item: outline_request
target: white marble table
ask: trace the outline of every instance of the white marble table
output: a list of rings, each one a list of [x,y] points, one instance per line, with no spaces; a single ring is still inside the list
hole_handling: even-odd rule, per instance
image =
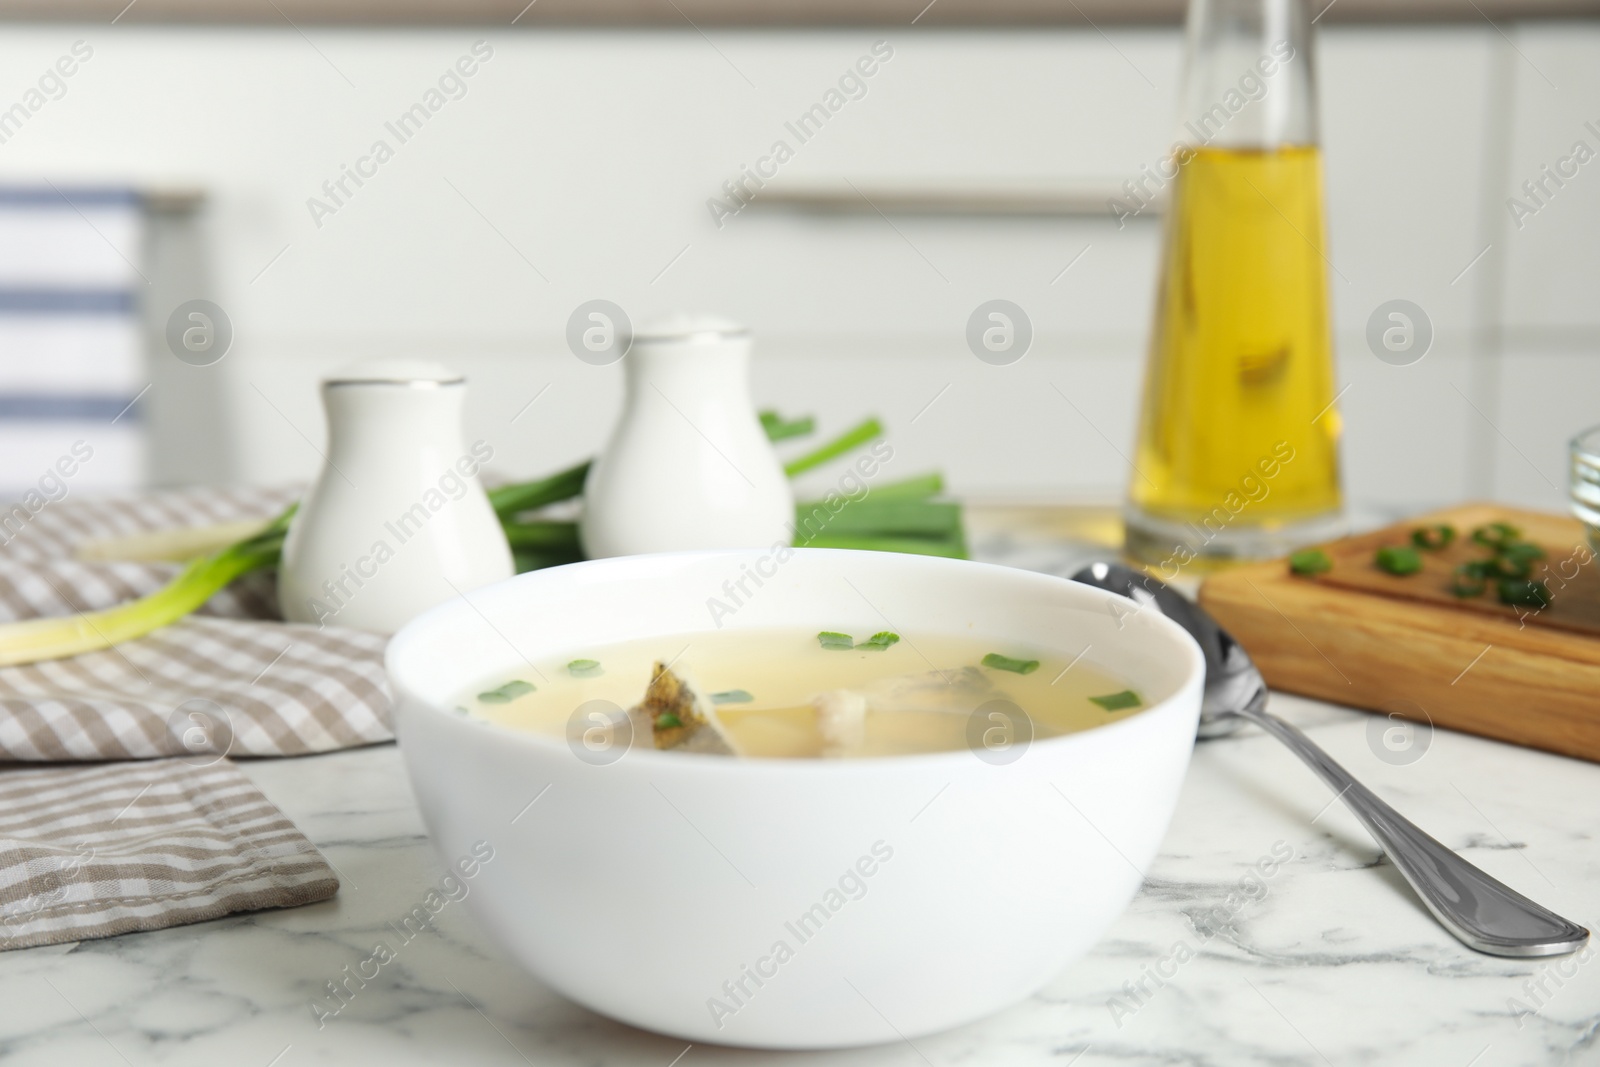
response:
[[[1392,1064],[1458,1067],[1600,1063],[1600,948],[1581,961],[1506,961],[1469,952],[1437,926],[1357,823],[1285,749],[1252,731],[1198,747],[1174,823],[1137,899],[1094,951],[1025,1004],[955,1032],[872,1049],[784,1055],[700,1046],[631,1029],[571,1005],[517,969],[462,908],[448,907],[339,1014],[320,1025],[310,1004],[420,900],[444,871],[425,838],[397,751],[390,745],[310,758],[247,763],[246,770],[338,868],[345,884],[334,900],[293,910],[250,914],[158,932],[0,954],[0,1061],[10,1067],[189,1065],[240,1067],[447,1064],[637,1067],[764,1064],[903,1065],[1173,1065]],[[1427,830],[1512,886],[1593,928],[1600,922],[1600,767],[1439,730],[1416,762],[1395,765],[1378,758],[1364,714],[1275,694],[1272,704]],[[1054,570],[1070,565],[1066,556],[1019,543],[989,540],[982,554]],[[1245,881],[1250,867],[1275,853],[1292,856],[1267,879]]]

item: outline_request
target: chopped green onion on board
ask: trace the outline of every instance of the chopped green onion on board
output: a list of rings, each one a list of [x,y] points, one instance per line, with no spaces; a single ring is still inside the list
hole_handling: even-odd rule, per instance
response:
[[[1522,578],[1504,578],[1497,583],[1497,593],[1501,602],[1511,606],[1529,606],[1541,609],[1548,607],[1551,601],[1551,594],[1544,582]]]
[[[1392,575],[1403,576],[1414,574],[1422,570],[1422,559],[1414,548],[1399,546],[1385,546],[1378,549],[1374,558],[1375,564],[1382,570]]]
[[[1411,539],[1413,546],[1427,551],[1437,551],[1449,546],[1455,539],[1457,532],[1453,526],[1445,523],[1415,528],[1412,532]]]
[[[1481,561],[1473,561],[1456,567],[1450,591],[1458,598],[1468,598],[1478,596],[1485,592],[1489,576]]]
[[[1521,535],[1519,528],[1504,522],[1495,522],[1475,528],[1471,534],[1471,539],[1476,543],[1496,550],[1519,539]]]
[[[1326,552],[1320,549],[1313,548],[1295,552],[1289,558],[1291,573],[1307,576],[1325,573],[1331,570],[1332,562]]]

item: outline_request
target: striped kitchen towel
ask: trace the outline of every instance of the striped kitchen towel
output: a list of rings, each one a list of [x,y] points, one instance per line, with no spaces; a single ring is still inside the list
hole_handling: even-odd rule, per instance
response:
[[[0,761],[117,760],[206,755],[287,756],[390,741],[388,690],[381,663],[385,637],[347,629],[293,625],[278,622],[270,575],[253,575],[216,596],[197,614],[138,640],[68,659],[0,668]],[[179,571],[176,563],[90,561],[78,558],[96,541],[158,531],[269,519],[297,496],[289,490],[186,490],[119,499],[81,499],[51,494],[0,511],[0,621],[59,616],[102,608],[157,590]]]
[[[337,892],[339,882],[326,860],[232,763],[210,756],[86,767],[12,768],[0,772],[0,950],[95,938],[207,920],[235,912],[294,906],[325,899]]]

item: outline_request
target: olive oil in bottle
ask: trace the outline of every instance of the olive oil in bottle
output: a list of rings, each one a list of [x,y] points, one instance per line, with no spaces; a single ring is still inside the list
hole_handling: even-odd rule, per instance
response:
[[[1333,371],[1320,156],[1314,129],[1309,24],[1298,0],[1196,0],[1190,14],[1188,102],[1187,142],[1175,146],[1166,235],[1126,520],[1128,552],[1148,562],[1266,557],[1335,533],[1341,508],[1338,444],[1340,425]],[[1228,75],[1249,72],[1241,86]]]

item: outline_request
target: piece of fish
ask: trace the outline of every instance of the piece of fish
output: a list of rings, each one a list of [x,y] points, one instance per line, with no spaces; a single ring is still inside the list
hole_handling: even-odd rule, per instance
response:
[[[865,745],[867,716],[872,712],[908,712],[966,715],[1000,693],[989,678],[977,668],[968,666],[949,670],[934,670],[879,679],[858,690],[842,689],[824,692],[812,698],[818,729],[823,741],[821,756],[828,758],[840,758],[858,754]]]
[[[736,746],[718,718],[714,705],[699,689],[685,670],[674,671],[658,660],[654,665],[651,680],[642,701],[628,712],[636,738],[650,737],[656,749],[731,756],[739,754]]]
[[[821,755],[828,758],[841,758],[859,751],[864,746],[868,699],[858,691],[841,689],[825,692],[813,698],[812,703],[816,713],[816,723],[823,742]]]
[[[871,711],[918,711],[969,714],[987,700],[1000,696],[1000,692],[984,672],[972,665],[959,668],[922,672],[881,679],[870,684],[861,690]]]

